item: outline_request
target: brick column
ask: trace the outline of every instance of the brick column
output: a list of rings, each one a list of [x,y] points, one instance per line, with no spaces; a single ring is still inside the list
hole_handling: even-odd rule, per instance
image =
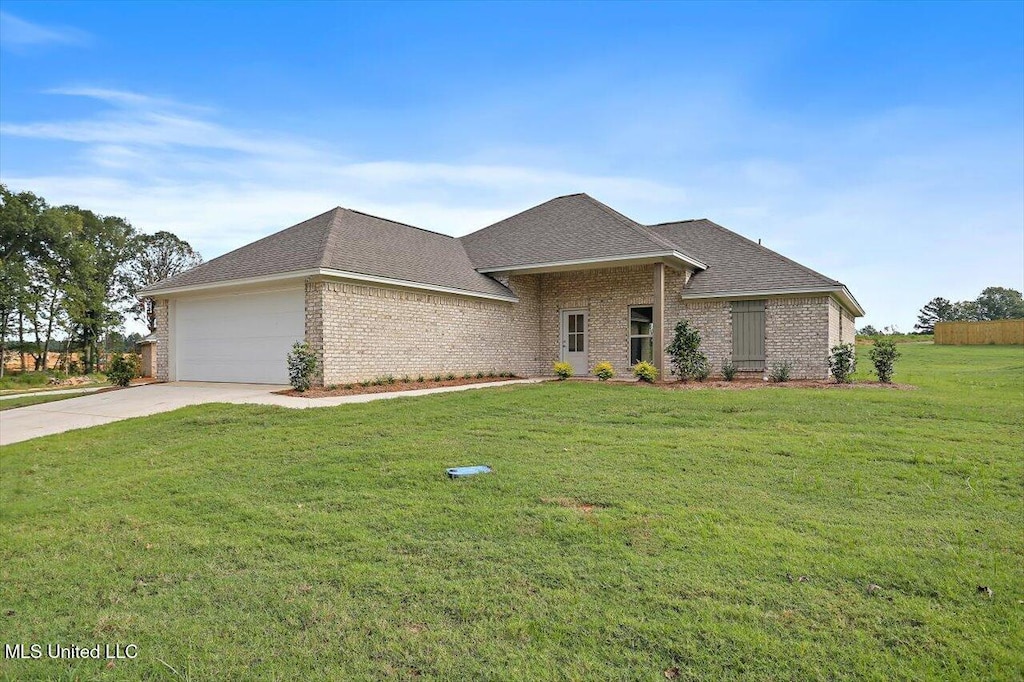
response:
[[[665,287],[665,263],[655,263],[653,271],[653,347],[653,362],[659,371],[660,378],[664,379],[666,374],[665,355],[665,348],[666,344],[664,331],[665,307],[664,291]]]

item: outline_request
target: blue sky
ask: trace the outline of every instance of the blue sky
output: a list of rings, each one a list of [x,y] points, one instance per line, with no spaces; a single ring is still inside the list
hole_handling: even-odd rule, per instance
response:
[[[1024,288],[1024,3],[609,4],[49,3],[4,1],[0,26],[0,179],[10,187],[127,218],[141,231],[172,230],[210,258],[340,204],[458,236],[562,193],[585,191],[643,223],[705,216],[846,283],[869,312],[862,323],[911,329],[918,309],[931,297],[974,298],[987,284]]]

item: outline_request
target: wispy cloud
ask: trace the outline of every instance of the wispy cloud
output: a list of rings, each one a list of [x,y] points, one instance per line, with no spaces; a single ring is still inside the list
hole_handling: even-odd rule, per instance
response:
[[[88,33],[79,29],[63,26],[45,26],[22,19],[7,12],[0,11],[0,47],[6,50],[14,52],[25,52],[33,48],[53,45],[86,46],[92,43],[92,36]]]
[[[61,172],[32,172],[13,167],[7,154],[2,171],[6,184],[39,193],[51,201],[76,203],[104,213],[126,216],[142,231],[166,229],[182,235],[209,258],[340,204],[457,236],[557,195],[584,190],[646,223],[705,215],[848,284],[870,313],[864,323],[913,325],[913,312],[931,297],[972,298],[987,284],[1018,284],[1024,264],[1024,185],[1019,164],[1020,132],[980,129],[966,132],[942,110],[881,110],[857,120],[813,128],[762,117],[734,106],[726,115],[728,126],[745,126],[755,139],[782,140],[720,158],[691,149],[682,168],[666,166],[652,156],[650,168],[614,173],[587,172],[579,162],[552,157],[543,163],[504,163],[484,158],[431,160],[354,158],[339,148],[342,143],[228,125],[217,110],[142,93],[92,87],[50,90],[52,96],[87,98],[105,104],[98,113],[61,121],[2,122],[0,134],[10,139],[55,141],[67,145]],[[651,124],[622,132],[624,147],[644,150],[671,136],[671,123]]]
[[[71,120],[0,123],[0,134],[10,137],[71,143],[75,156],[64,175],[22,175],[5,167],[5,182],[37,191],[51,200],[79,203],[106,212],[129,216],[142,230],[173,229],[211,256],[336,205],[346,205],[455,235],[476,229],[556,194],[587,190],[609,201],[628,200],[653,204],[678,202],[684,195],[680,188],[638,177],[576,173],[562,170],[501,164],[352,159],[322,142],[266,131],[234,129],[217,121],[215,110],[134,92],[91,87],[69,87],[49,90],[50,95],[84,97],[109,105],[97,114]]]

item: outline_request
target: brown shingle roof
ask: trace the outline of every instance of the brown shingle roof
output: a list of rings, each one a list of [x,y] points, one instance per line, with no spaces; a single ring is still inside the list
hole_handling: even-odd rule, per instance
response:
[[[708,265],[707,269],[695,273],[687,286],[687,292],[692,294],[774,290],[817,287],[828,288],[843,286],[839,282],[806,267],[706,219],[697,219],[649,226],[652,231]]]
[[[289,273],[324,269],[434,286],[488,296],[515,298],[511,291],[497,281],[477,271],[558,262],[675,252],[709,267],[696,272],[685,290],[692,295],[812,288],[832,289],[843,285],[706,219],[643,226],[585,194],[573,194],[548,201],[459,239],[348,209],[339,207],[247,245],[143,290],[142,294],[153,295],[171,289]]]
[[[574,194],[556,198],[460,238],[477,269],[509,268],[534,264],[657,253],[679,249],[646,226],[641,225],[585,194]]]
[[[143,293],[153,295],[163,290],[322,268],[462,290],[473,293],[510,298],[515,297],[508,289],[493,279],[475,271],[460,241],[448,236],[344,208],[337,208],[235,250],[145,289]]]

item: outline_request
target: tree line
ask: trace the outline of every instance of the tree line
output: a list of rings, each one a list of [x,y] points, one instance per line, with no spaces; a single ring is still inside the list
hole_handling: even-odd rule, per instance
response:
[[[937,322],[952,321],[980,321],[1024,318],[1024,299],[1021,292],[1010,288],[993,286],[985,288],[975,300],[953,302],[942,297],[933,298],[920,311],[915,328],[916,333],[929,334],[934,332],[934,327]]]
[[[152,301],[138,298],[139,289],[202,263],[202,257],[187,242],[166,230],[152,234],[139,233],[125,218],[101,215],[74,205],[52,206],[32,192],[13,192],[0,183],[0,375],[9,352],[29,353],[35,370],[45,369],[47,353],[58,346],[65,353],[80,352],[85,373],[96,370],[101,338],[118,334],[128,314],[146,323],[152,332],[155,328]]]

